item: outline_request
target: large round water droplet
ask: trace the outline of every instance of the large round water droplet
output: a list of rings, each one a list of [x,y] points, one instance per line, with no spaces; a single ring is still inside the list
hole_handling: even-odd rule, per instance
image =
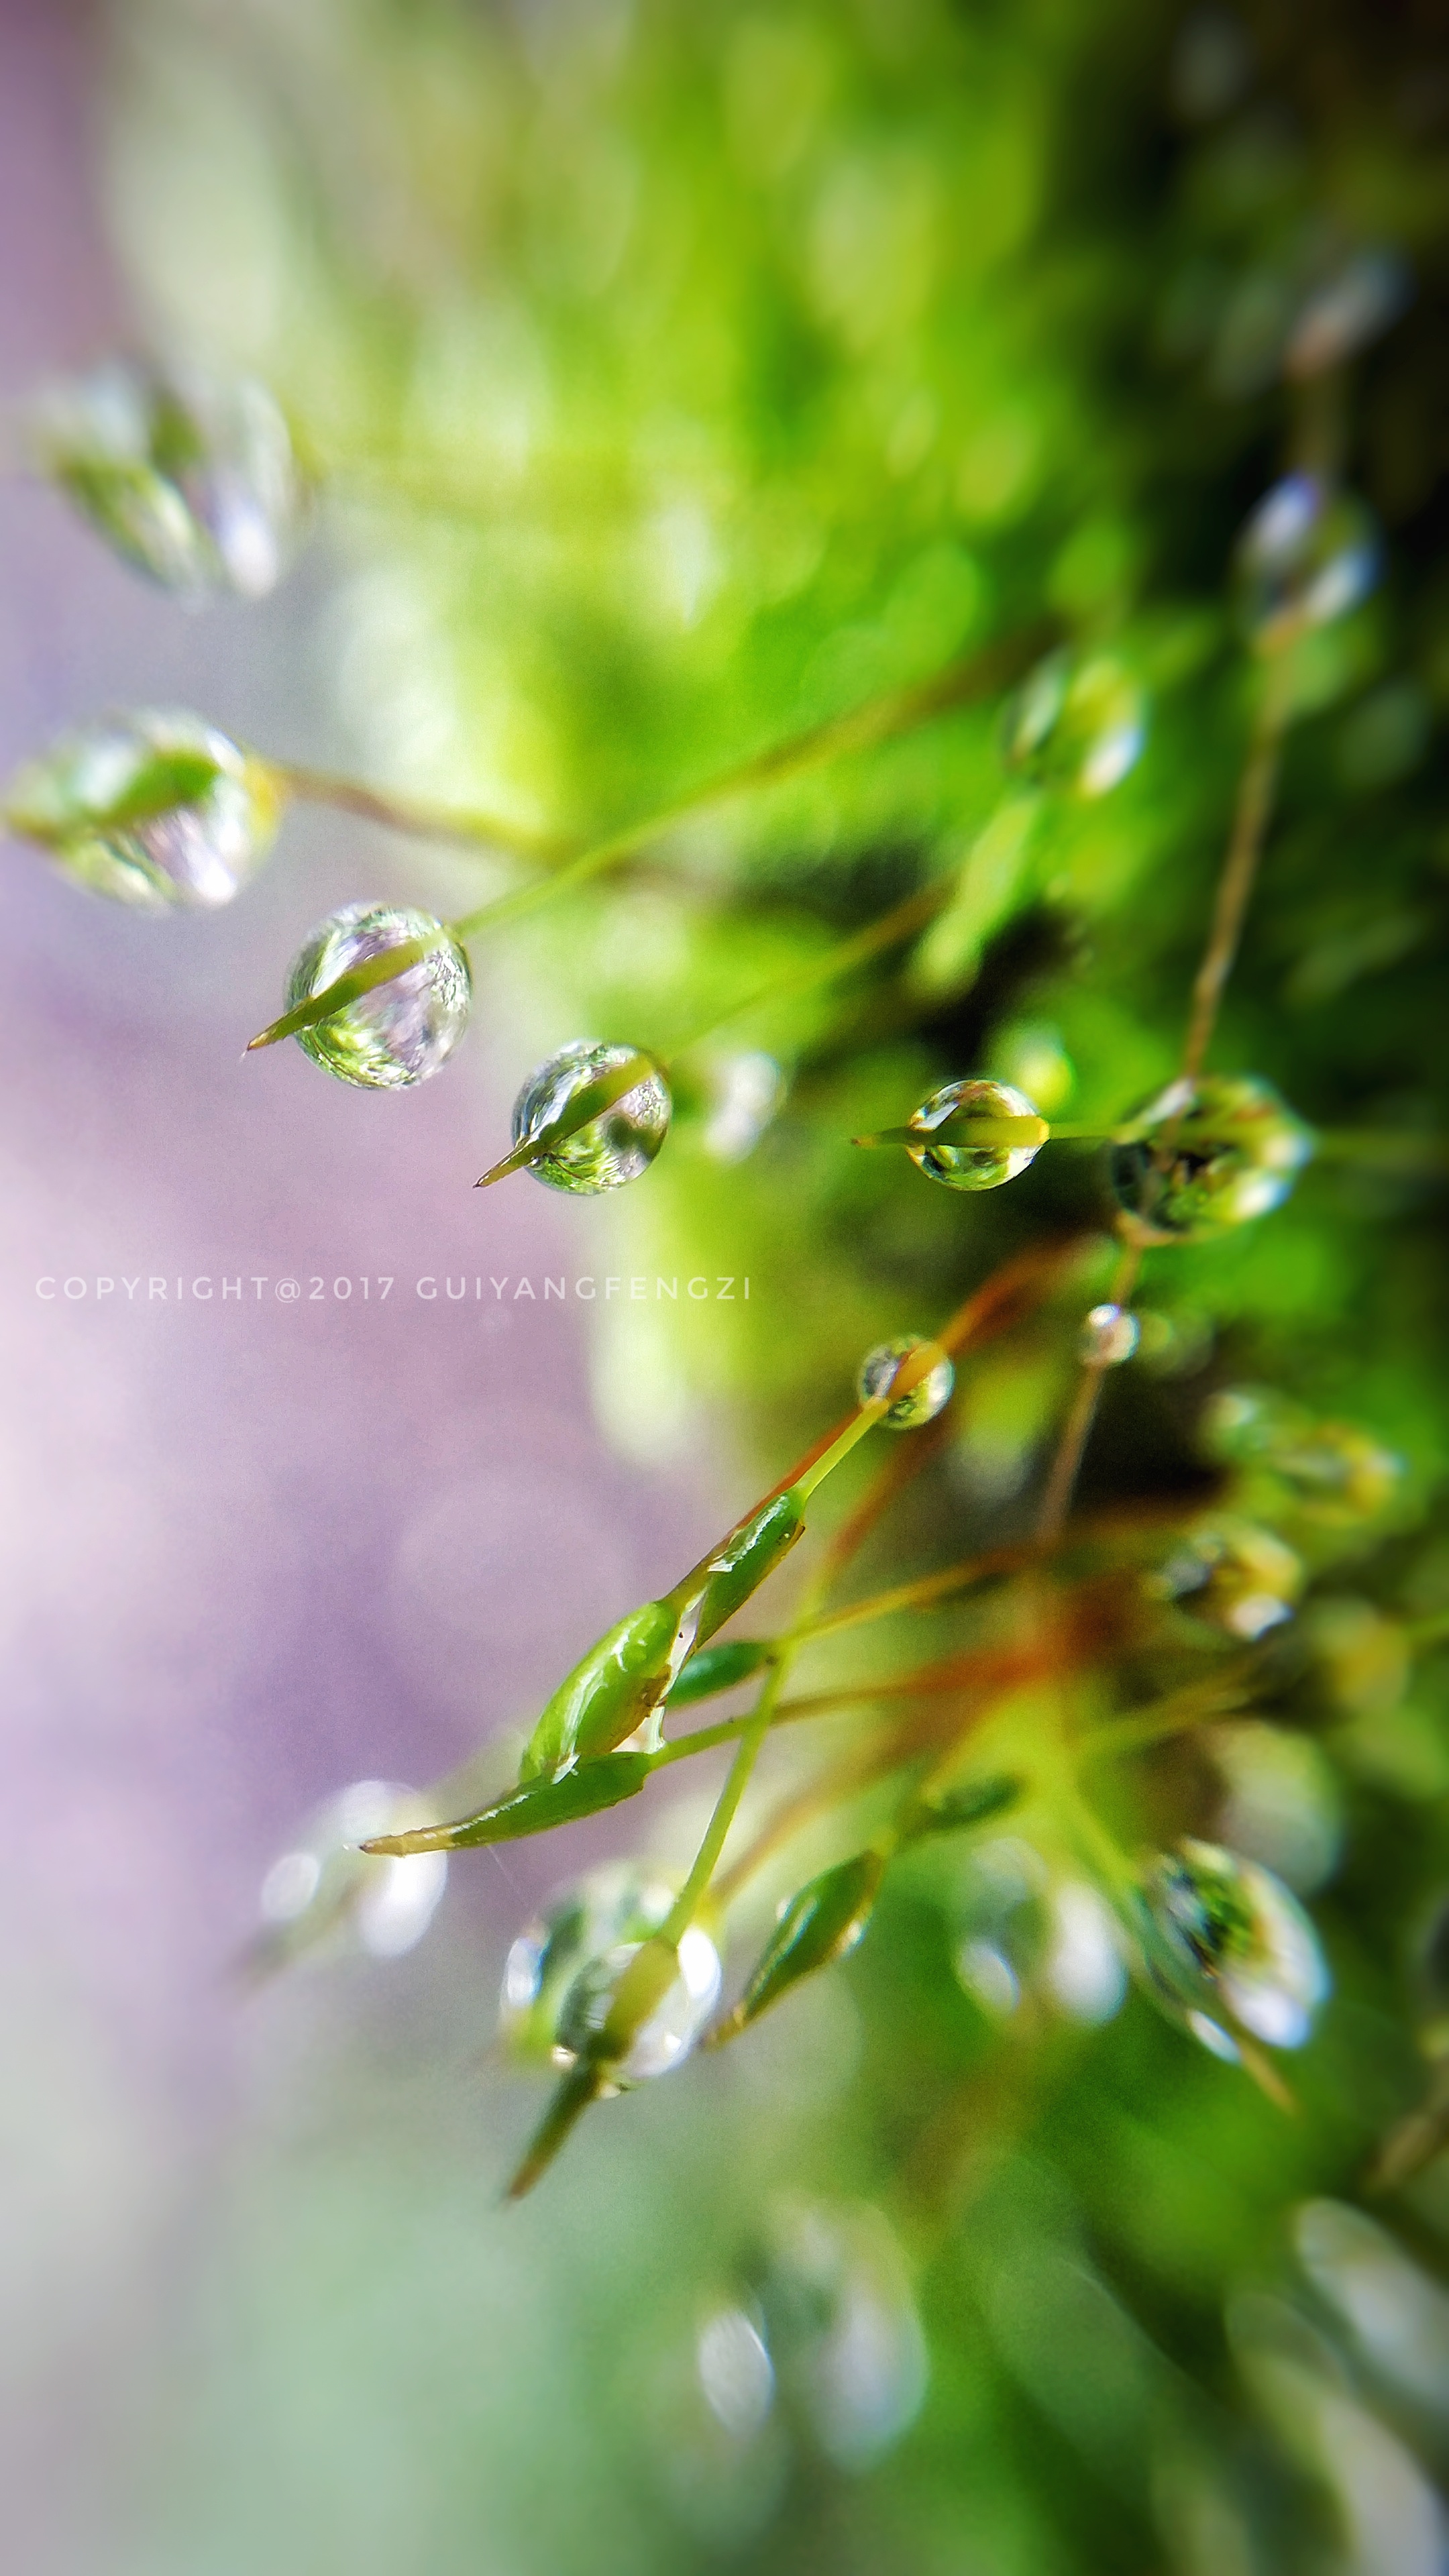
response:
[[[561,2048],[560,2020],[566,1999],[581,1971],[625,1945],[636,1948],[660,1929],[674,1903],[674,1890],[630,1863],[597,1868],[553,1895],[539,1916],[517,1936],[507,1956],[500,2005],[500,2036],[511,2052],[520,2057],[547,2060]]]
[[[567,1121],[569,1106],[599,1081],[635,1061],[647,1067],[636,1084],[597,1115],[545,1147],[528,1167],[546,1185],[575,1194],[600,1194],[639,1179],[658,1154],[668,1132],[672,1108],[671,1092],[662,1070],[636,1048],[578,1039],[559,1050],[534,1072],[516,1100],[512,1116],[512,1136],[515,1147]]]
[[[638,2023],[622,2056],[606,2060],[610,2081],[625,2086],[648,2081],[672,2070],[692,2051],[715,2007],[722,1987],[722,1963],[710,1935],[695,1923],[681,1933],[675,1953],[675,1975],[645,2018]],[[559,2022],[559,2045],[570,2056],[595,2056],[622,1981],[643,1944],[626,1941],[582,1968],[564,1999]]]
[[[954,1366],[949,1356],[934,1343],[919,1336],[909,1335],[875,1346],[862,1361],[857,1380],[857,1396],[863,1406],[888,1392],[906,1360],[920,1354],[923,1374],[880,1418],[886,1427],[901,1429],[921,1427],[933,1420],[949,1401],[954,1385]]]
[[[1184,2006],[1222,2008],[1249,2034],[1276,2047],[1299,2047],[1309,2036],[1313,2014],[1328,1992],[1329,1979],[1312,1923],[1285,1886],[1268,1870],[1219,1846],[1188,1839],[1149,1868],[1142,1887],[1151,1929],[1157,1937],[1150,1962]]]
[[[307,512],[308,492],[285,419],[267,388],[249,378],[222,380],[145,361],[115,360],[52,390],[37,406],[34,437],[42,464],[96,529],[126,561],[165,587],[194,601],[224,590],[257,599],[276,587]]]
[[[465,951],[433,916],[409,907],[356,903],[333,914],[313,932],[291,966],[285,995],[288,1010],[322,992],[344,974],[395,947],[422,939],[436,941],[425,957],[297,1035],[297,1043],[319,1065],[349,1083],[368,1088],[399,1088],[424,1080],[442,1068],[463,1035],[471,1004],[471,977]]]
[[[1313,1150],[1313,1136],[1268,1082],[1249,1076],[1207,1076],[1196,1083],[1174,1082],[1138,1115],[1130,1138],[1111,1149],[1110,1182],[1121,1212],[1120,1229],[1131,1241],[1147,1245],[1204,1239],[1263,1214],[1282,1202]]]
[[[907,1146],[911,1159],[925,1175],[954,1190],[975,1191],[997,1187],[1021,1174],[1032,1162],[1046,1133],[1034,1104],[1023,1092],[1008,1084],[983,1079],[952,1081],[933,1093],[912,1113],[908,1126],[922,1133],[922,1146]],[[1033,1120],[1041,1131],[1034,1143],[989,1139],[978,1144],[967,1141],[928,1143],[929,1131],[965,1117],[985,1122]]]
[[[261,864],[275,835],[282,800],[271,768],[192,713],[145,710],[117,716],[61,739],[17,774],[5,796],[5,818],[13,829],[43,846],[67,874],[109,898],[149,910],[217,906],[230,900]]]
[[[1089,800],[1106,793],[1119,784],[1139,760],[1147,731],[1143,693],[1120,660],[1101,654],[1074,665],[1070,655],[1057,651],[1035,666],[1009,704],[1004,722],[1003,751],[1008,764],[1042,785],[1063,787]]]
[[[1373,520],[1362,504],[1311,474],[1296,471],[1273,486],[1246,523],[1238,544],[1235,567],[1242,619],[1250,638],[1261,652],[1276,651],[1307,631],[1329,624],[1356,606],[1375,586],[1381,553]]]
[[[1133,1357],[1140,1339],[1140,1325],[1137,1317],[1118,1303],[1108,1301],[1091,1308],[1084,1319],[1079,1345],[1079,1355],[1084,1366],[1103,1370],[1122,1365]]]

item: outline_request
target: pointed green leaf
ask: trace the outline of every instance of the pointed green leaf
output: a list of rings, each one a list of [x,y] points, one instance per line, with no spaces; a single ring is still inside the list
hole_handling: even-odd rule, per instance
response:
[[[775,1648],[767,1640],[739,1640],[706,1648],[689,1657],[667,1695],[666,1704],[673,1709],[723,1692],[775,1661]]]
[[[475,1187],[487,1187],[541,1159],[561,1142],[578,1133],[661,1069],[654,1057],[637,1050],[621,1064],[609,1068],[569,1097],[556,1118],[529,1131],[500,1162],[483,1175]]]
[[[352,968],[309,999],[299,1003],[249,1041],[247,1053],[266,1047],[332,1016],[378,986],[392,980],[427,957],[449,933],[441,924],[435,937],[400,942]]]
[[[557,1778],[533,1780],[472,1815],[454,1821],[372,1839],[361,1847],[368,1852],[393,1857],[484,1845],[531,1836],[609,1808],[642,1791],[653,1763],[647,1752],[616,1754],[581,1765]]]
[[[721,2035],[745,2028],[805,1977],[849,1953],[862,1936],[870,1916],[885,1867],[883,1855],[868,1850],[814,1878],[790,1900]]]

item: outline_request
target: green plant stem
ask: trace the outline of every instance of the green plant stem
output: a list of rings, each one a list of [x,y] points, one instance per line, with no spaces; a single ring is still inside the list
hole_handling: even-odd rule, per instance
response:
[[[1292,656],[1282,649],[1268,659],[1238,791],[1206,944],[1194,983],[1179,1065],[1179,1081],[1194,1085],[1200,1076],[1238,950],[1272,812],[1291,698]],[[1084,1362],[1046,1484],[1038,1524],[1038,1540],[1054,1541],[1066,1515],[1099,1406],[1105,1366],[1090,1358]],[[1125,1245],[1109,1300],[1124,1307],[1129,1302],[1141,1267],[1141,1250]],[[1164,1169],[1175,1145],[1176,1120],[1168,1126],[1158,1155]]]
[[[586,883],[681,824],[758,789],[772,786],[839,758],[871,749],[995,692],[1019,676],[1056,636],[1055,625],[1041,624],[950,665],[925,682],[891,692],[753,756],[672,803],[586,847],[549,872],[445,926],[448,934],[461,943],[522,917]],[[436,942],[407,942],[355,969],[279,1018],[250,1042],[249,1053],[300,1032],[422,960]],[[500,846],[496,827],[487,819],[482,837],[493,847]],[[358,789],[362,810],[376,811],[370,790]],[[441,809],[432,809],[432,826],[442,829]]]
[[[667,832],[719,806],[846,756],[872,749],[1007,686],[1038,657],[1055,634],[1055,627],[1040,625],[949,666],[925,682],[890,692],[757,754],[663,808],[602,838],[541,884],[519,889],[449,925],[462,942],[588,881]]]
[[[379,790],[342,775],[264,756],[264,765],[289,798],[328,806],[375,822],[409,836],[476,845],[542,866],[555,866],[568,855],[570,844],[492,815],[472,812]]]
[[[1094,1423],[1108,1363],[1089,1359],[1082,1366],[1073,1400],[1065,1420],[1043,1496],[1036,1531],[1039,1549],[1055,1545],[1067,1517],[1081,1463]],[[1141,1252],[1129,1245],[1122,1250],[1108,1294],[1108,1303],[1125,1306],[1131,1297],[1141,1265]]]

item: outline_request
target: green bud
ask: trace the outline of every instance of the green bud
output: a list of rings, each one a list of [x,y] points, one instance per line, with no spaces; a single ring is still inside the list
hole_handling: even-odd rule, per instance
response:
[[[491,1844],[541,1833],[614,1806],[642,1790],[651,1770],[651,1757],[645,1752],[611,1754],[555,1778],[535,1779],[468,1817],[372,1839],[361,1847],[368,1852],[396,1856]]]
[[[695,1637],[700,1644],[721,1627],[764,1581],[804,1533],[803,1509],[793,1488],[767,1501],[734,1532],[705,1567],[707,1579],[701,1598]]]
[[[741,2030],[772,2006],[805,1977],[847,1955],[863,1937],[886,1865],[882,1854],[868,1850],[818,1875],[788,1901],[737,2005],[724,2026],[725,2034]]]
[[[1012,1806],[1021,1795],[1023,1782],[1010,1775],[1002,1775],[967,1783],[920,1802],[911,1812],[903,1829],[902,1839],[911,1841],[976,1825]]]
[[[625,1616],[599,1640],[559,1686],[535,1726],[520,1767],[521,1785],[563,1771],[576,1762],[588,1762],[613,1751],[645,1721],[668,1689],[681,1622],[679,1608],[666,1601],[649,1601]]]
[[[666,1703],[670,1708],[685,1705],[722,1693],[774,1662],[774,1647],[765,1640],[740,1640],[707,1648],[689,1657],[668,1693]]]

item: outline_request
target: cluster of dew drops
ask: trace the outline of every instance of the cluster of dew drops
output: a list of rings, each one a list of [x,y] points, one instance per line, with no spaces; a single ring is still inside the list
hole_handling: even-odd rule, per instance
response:
[[[191,605],[221,592],[259,599],[279,581],[312,517],[318,489],[279,406],[259,383],[127,358],[50,389],[32,407],[35,461],[127,562]],[[68,734],[17,774],[3,803],[6,823],[92,892],[156,913],[228,903],[267,857],[287,801],[285,774],[193,713],[143,708]],[[1163,2004],[1220,2055],[1236,2054],[1233,2026],[1276,2047],[1300,2043],[1326,1984],[1315,1937],[1297,1902],[1270,1872],[1215,1846],[1187,1842],[1143,1877],[1138,1931],[1145,1966]],[[1261,1078],[1210,1074],[1170,1085],[1116,1132],[1108,1156],[1119,1234],[1141,1247],[1196,1241],[1264,1213],[1284,1198],[1311,1150],[1311,1134]],[[308,1057],[341,1080],[372,1091],[409,1087],[439,1072],[461,1040],[473,1000],[467,951],[446,925],[417,907],[357,901],[333,913],[304,941],[286,980],[288,1011],[405,943],[416,961],[295,1034]],[[673,1107],[665,1066],[640,1048],[582,1039],[557,1050],[521,1089],[511,1118],[516,1161],[551,1188],[588,1196],[641,1178],[665,1144]],[[635,1869],[586,1877],[515,1942],[504,1977],[503,2033],[515,2050],[570,2064],[583,2048],[624,1963],[664,1920],[672,1894]],[[1236,565],[1242,625],[1259,654],[1271,655],[1352,609],[1376,579],[1379,545],[1367,510],[1324,478],[1298,470],[1270,489],[1240,536]],[[1005,719],[1004,757],[1031,782],[1091,798],[1111,792],[1135,765],[1145,737],[1141,693],[1118,661],[1052,652],[1018,690]],[[381,1953],[410,1947],[434,1911],[447,1866],[441,1856],[376,1864],[345,1848],[359,1822],[349,1806],[270,1873],[263,1908],[278,1939],[322,1909]],[[1011,1083],[962,1077],[918,1103],[898,1139],[921,1174],[953,1192],[996,1189],[1026,1170],[1050,1132],[1029,1096]],[[641,2082],[678,2062],[701,2033],[720,1995],[721,1962],[710,1932],[696,1925],[680,1944],[678,1982],[635,2036],[619,2082]],[[1239,1535],[1221,1534],[1163,1589],[1218,1583],[1240,1636],[1262,1633],[1287,1585]],[[770,1060],[746,1056],[718,1119],[724,1156],[746,1152],[783,1097],[783,1077]],[[952,1393],[950,1358],[932,1354],[884,1419],[892,1429],[920,1428]],[[1088,1313],[1081,1356],[1104,1369],[1133,1356],[1137,1318],[1110,1302]],[[868,1353],[856,1389],[863,1405],[883,1397],[918,1339],[909,1336]],[[415,1811],[413,1792],[366,1783],[369,1830]],[[571,1105],[637,1064],[640,1078],[595,1115],[570,1118]]]

